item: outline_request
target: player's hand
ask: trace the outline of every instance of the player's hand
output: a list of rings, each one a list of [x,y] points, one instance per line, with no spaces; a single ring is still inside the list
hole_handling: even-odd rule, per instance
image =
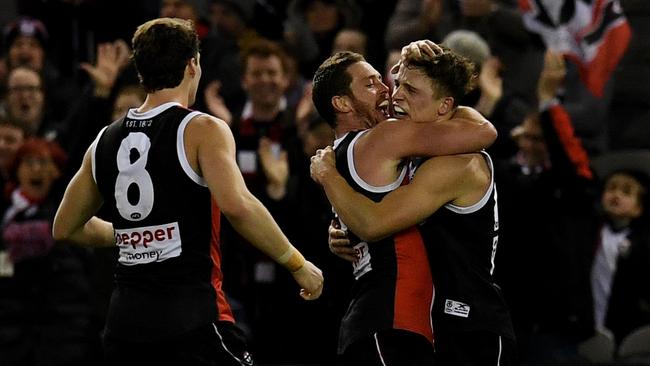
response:
[[[293,272],[292,275],[301,288],[300,295],[304,300],[314,300],[321,296],[324,280],[322,271],[312,263],[308,261],[305,261],[304,265],[299,269]]]
[[[415,41],[402,48],[401,53],[400,61],[392,67],[390,71],[392,75],[398,73],[399,69],[402,64],[407,65],[410,61],[431,59],[444,53],[444,49],[437,44],[429,40],[418,40],[420,41]]]
[[[330,251],[334,254],[343,259],[347,261],[354,262],[357,258],[355,249],[350,246],[350,240],[348,239],[346,231],[342,230],[340,226],[336,220],[332,220],[332,221],[328,229],[328,242]]]
[[[310,173],[313,180],[318,183],[321,184],[328,174],[336,172],[335,157],[333,149],[329,146],[323,149],[318,149],[315,155],[311,157]]]

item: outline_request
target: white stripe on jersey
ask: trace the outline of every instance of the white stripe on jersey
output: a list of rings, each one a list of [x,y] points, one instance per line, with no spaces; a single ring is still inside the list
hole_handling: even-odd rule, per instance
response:
[[[94,141],[92,143],[90,147],[91,151],[91,168],[93,180],[95,181],[95,184],[97,184],[96,171],[96,165],[95,160],[96,148],[99,140],[108,126],[104,126],[98,134]]]
[[[181,166],[183,170],[189,178],[200,186],[207,187],[205,180],[194,171],[188,162],[185,150],[184,137],[184,132],[186,127],[190,120],[199,115],[203,114],[202,112],[194,111],[185,116],[181,122],[178,128],[177,133],[176,146],[178,159]]]
[[[491,194],[495,187],[494,180],[494,169],[492,160],[490,156],[485,152],[481,150],[481,154],[485,156],[487,161],[489,170],[491,174],[490,185],[488,189],[484,195],[479,201],[474,204],[470,206],[463,207],[451,204],[451,203],[445,205],[444,207],[455,213],[460,214],[470,214],[475,212],[479,210],[484,207],[487,203]]]
[[[398,188],[401,184],[407,172],[407,165],[404,165],[400,174],[396,180],[388,185],[380,186],[373,186],[364,181],[358,174],[355,167],[354,152],[354,147],[358,139],[369,130],[365,130],[357,134],[348,146],[347,153],[348,166],[351,176],[360,187],[370,192],[377,193],[383,193],[392,191]]]

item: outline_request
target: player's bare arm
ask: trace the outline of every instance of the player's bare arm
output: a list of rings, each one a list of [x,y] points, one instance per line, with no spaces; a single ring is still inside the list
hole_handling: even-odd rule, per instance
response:
[[[53,227],[53,236],[55,240],[68,240],[84,245],[111,246],[115,244],[115,239],[112,224],[93,216],[102,204],[102,199],[92,175],[91,149],[88,149],[84,157],[82,165],[69,184],[55,216]]]
[[[474,152],[489,147],[496,140],[497,134],[495,127],[478,112],[468,107],[458,107],[452,118],[444,121],[432,122],[421,122],[406,120],[389,120],[376,126],[363,138],[364,142],[374,153],[382,155],[387,158],[400,159],[413,156],[438,156]]]
[[[379,202],[374,202],[353,190],[335,169],[333,152],[329,148],[320,151],[312,160],[311,172],[313,178],[323,186],[327,196],[341,219],[352,231],[365,241],[376,241],[420,222],[447,203],[453,203],[460,206],[471,205],[480,199],[489,183],[490,177],[483,167],[482,156],[478,154],[469,154],[429,158],[419,169],[412,182],[390,193]]]
[[[277,225],[268,211],[249,191],[235,162],[235,142],[229,127],[225,122],[210,116],[204,115],[193,119],[185,132],[186,151],[190,164],[195,171],[203,176],[213,196],[221,210],[236,230],[257,248],[290,270],[296,280],[305,291],[301,295],[306,299],[317,299],[322,291],[323,279],[321,271],[310,262],[305,260],[297,249],[293,247]]]

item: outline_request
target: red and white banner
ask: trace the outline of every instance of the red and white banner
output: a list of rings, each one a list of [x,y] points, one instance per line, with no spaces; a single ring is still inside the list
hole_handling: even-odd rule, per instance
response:
[[[526,28],[540,35],[548,48],[564,54],[570,59],[578,64],[582,80],[595,96],[602,97],[605,85],[627,48],[631,35],[631,31],[618,0],[519,0],[519,5]]]

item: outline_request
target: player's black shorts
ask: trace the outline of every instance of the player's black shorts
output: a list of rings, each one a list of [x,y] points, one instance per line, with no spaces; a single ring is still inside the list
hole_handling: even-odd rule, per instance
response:
[[[436,339],[436,366],[507,366],[516,365],[516,348],[515,341],[509,338],[503,337],[495,333],[487,332],[454,332],[450,333],[438,333]]]
[[[402,330],[393,329],[376,333],[370,337],[363,338],[351,344],[342,356],[342,366],[357,366],[361,365],[368,366],[435,366],[433,346],[426,338],[418,334]]]
[[[104,347],[106,366],[131,365],[135,366],[150,365],[179,365],[206,366],[210,365],[219,366],[247,366],[254,365],[252,357],[248,350],[243,332],[235,325],[229,322],[217,322],[173,338],[154,342],[132,342],[110,337],[104,337]]]

